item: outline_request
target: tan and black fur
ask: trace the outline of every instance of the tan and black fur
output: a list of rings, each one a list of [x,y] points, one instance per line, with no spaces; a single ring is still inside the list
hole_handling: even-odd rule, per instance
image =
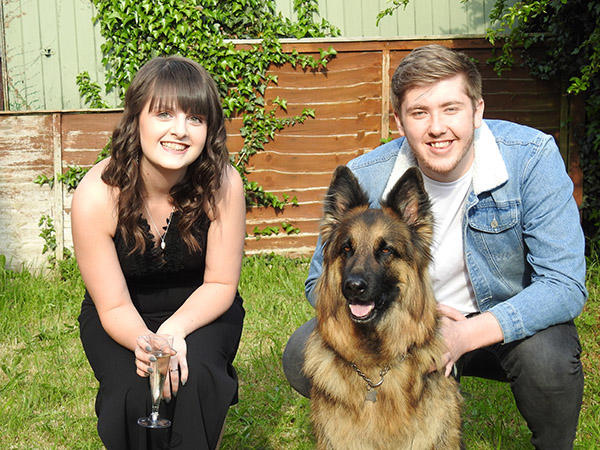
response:
[[[325,202],[321,233],[325,245],[322,274],[317,285],[317,326],[306,346],[304,372],[311,380],[311,418],[319,449],[460,449],[460,397],[455,379],[444,377],[442,365],[443,345],[438,331],[439,319],[427,271],[433,227],[429,201],[418,169],[409,169],[397,183],[379,209],[369,208],[368,198],[349,169],[341,165],[335,171]],[[389,365],[374,402],[367,399],[367,383],[352,366],[353,362],[374,384],[380,380],[380,370]]]

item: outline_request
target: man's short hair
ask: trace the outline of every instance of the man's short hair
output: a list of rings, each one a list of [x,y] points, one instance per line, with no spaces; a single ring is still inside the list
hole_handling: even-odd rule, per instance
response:
[[[415,49],[401,61],[394,73],[391,84],[391,93],[392,105],[396,113],[400,114],[400,109],[405,94],[408,89],[429,85],[444,79],[450,78],[458,74],[464,74],[466,93],[475,107],[477,102],[482,98],[482,87],[481,76],[477,68],[471,59],[463,53],[452,50],[437,44],[423,46]]]

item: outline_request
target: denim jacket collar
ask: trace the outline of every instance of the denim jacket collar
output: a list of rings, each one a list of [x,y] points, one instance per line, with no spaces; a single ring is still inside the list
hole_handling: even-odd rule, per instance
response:
[[[475,130],[474,141],[475,156],[473,166],[473,190],[474,194],[478,195],[483,192],[489,191],[499,186],[508,180],[508,173],[503,159],[493,134],[487,125],[484,121],[480,127]],[[404,139],[395,162],[383,194],[384,199],[396,182],[408,168],[412,167],[417,165],[408,141]]]

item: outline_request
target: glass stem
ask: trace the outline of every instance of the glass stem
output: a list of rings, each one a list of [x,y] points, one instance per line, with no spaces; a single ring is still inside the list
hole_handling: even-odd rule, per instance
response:
[[[156,422],[158,420],[159,414],[158,412],[159,408],[159,402],[155,403],[153,403],[152,408],[151,415],[150,415],[152,422]]]

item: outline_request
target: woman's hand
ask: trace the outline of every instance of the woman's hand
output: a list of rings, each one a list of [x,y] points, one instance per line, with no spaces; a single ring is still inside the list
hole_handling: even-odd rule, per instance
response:
[[[176,396],[180,385],[185,385],[188,379],[187,346],[185,339],[185,334],[168,319],[159,327],[157,334],[167,334],[173,336],[173,348],[177,353],[170,358],[169,369],[169,373],[166,381],[164,385],[163,398],[168,401],[171,399],[171,395]]]
[[[136,373],[143,377],[147,377],[154,370],[151,363],[156,361],[156,357],[152,354],[152,348],[149,343],[145,334],[137,337],[136,346],[134,350],[136,367]],[[168,377],[172,379],[173,374],[171,373],[173,366],[177,367],[177,350],[175,350],[175,345],[176,339],[174,338],[173,343],[174,341],[173,347],[170,348],[171,352],[170,363],[167,369]],[[163,398],[168,401],[171,399],[171,391],[169,383],[164,383]]]
[[[187,345],[184,338],[176,335],[174,335],[173,348],[177,353],[173,356],[171,356],[169,367],[169,375],[164,385],[163,396],[166,400],[170,400],[171,394],[176,397],[179,387],[179,383],[184,386],[188,378],[187,349]]]

